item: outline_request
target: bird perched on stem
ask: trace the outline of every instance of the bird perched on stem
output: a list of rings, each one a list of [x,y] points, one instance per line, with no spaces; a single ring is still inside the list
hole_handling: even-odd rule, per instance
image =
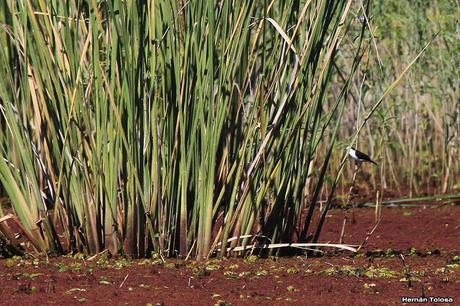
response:
[[[352,147],[347,147],[347,151],[349,155],[350,156],[355,160],[358,165],[361,165],[362,162],[369,162],[374,164],[377,165],[377,163],[372,160],[371,159],[369,156],[364,153],[359,151]]]

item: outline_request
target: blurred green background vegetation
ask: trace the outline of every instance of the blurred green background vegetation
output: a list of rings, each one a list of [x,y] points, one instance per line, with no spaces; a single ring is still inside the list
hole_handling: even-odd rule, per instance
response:
[[[371,181],[383,190],[389,189],[408,196],[451,192],[456,194],[460,189],[460,101],[460,25],[459,21],[460,7],[458,1],[447,1],[373,1],[372,16],[370,22],[374,32],[375,44],[361,64],[359,72],[356,76],[353,88],[356,99],[346,111],[344,125],[348,128],[341,136],[346,139],[353,129],[353,122],[359,121],[373,105],[378,97],[412,60],[417,53],[434,35],[438,35],[396,88],[390,92],[360,136],[360,147],[379,161],[381,166]]]

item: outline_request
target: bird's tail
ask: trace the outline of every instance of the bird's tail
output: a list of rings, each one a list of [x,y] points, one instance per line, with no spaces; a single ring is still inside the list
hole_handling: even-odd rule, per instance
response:
[[[377,166],[378,166],[378,164],[372,160],[369,160],[370,162]]]

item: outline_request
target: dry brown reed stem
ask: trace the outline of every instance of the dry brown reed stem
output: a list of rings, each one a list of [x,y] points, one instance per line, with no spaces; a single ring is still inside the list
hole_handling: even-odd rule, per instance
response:
[[[381,217],[381,199],[379,191],[377,191],[376,194],[376,199],[375,216],[375,221],[377,222]]]
[[[7,215],[0,218],[0,223],[6,222],[6,221],[10,219],[14,221],[14,222],[18,227],[24,235],[30,242],[38,253],[40,249],[38,245],[36,244],[34,239],[24,227],[22,224],[16,216],[12,214]],[[15,236],[13,235],[12,235],[8,228],[8,230],[5,230],[5,229],[7,228],[2,226],[2,230],[6,231],[1,231],[14,243],[16,239],[10,239]]]
[[[348,210],[353,208],[352,202],[353,198],[353,195],[355,191],[355,186],[357,174],[360,168],[361,168],[361,164],[356,162],[352,180],[352,184],[349,190],[347,201],[343,208],[344,208],[344,216],[341,233],[339,241],[339,243],[343,243],[343,236],[344,238],[346,224],[348,220]]]

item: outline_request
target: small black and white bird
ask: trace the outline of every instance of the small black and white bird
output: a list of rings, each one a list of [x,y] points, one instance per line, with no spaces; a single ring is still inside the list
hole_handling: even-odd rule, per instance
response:
[[[347,147],[348,154],[359,164],[357,165],[361,165],[362,162],[370,162],[376,165],[378,164],[372,160],[371,159],[369,156],[364,153],[359,151],[352,147]]]

